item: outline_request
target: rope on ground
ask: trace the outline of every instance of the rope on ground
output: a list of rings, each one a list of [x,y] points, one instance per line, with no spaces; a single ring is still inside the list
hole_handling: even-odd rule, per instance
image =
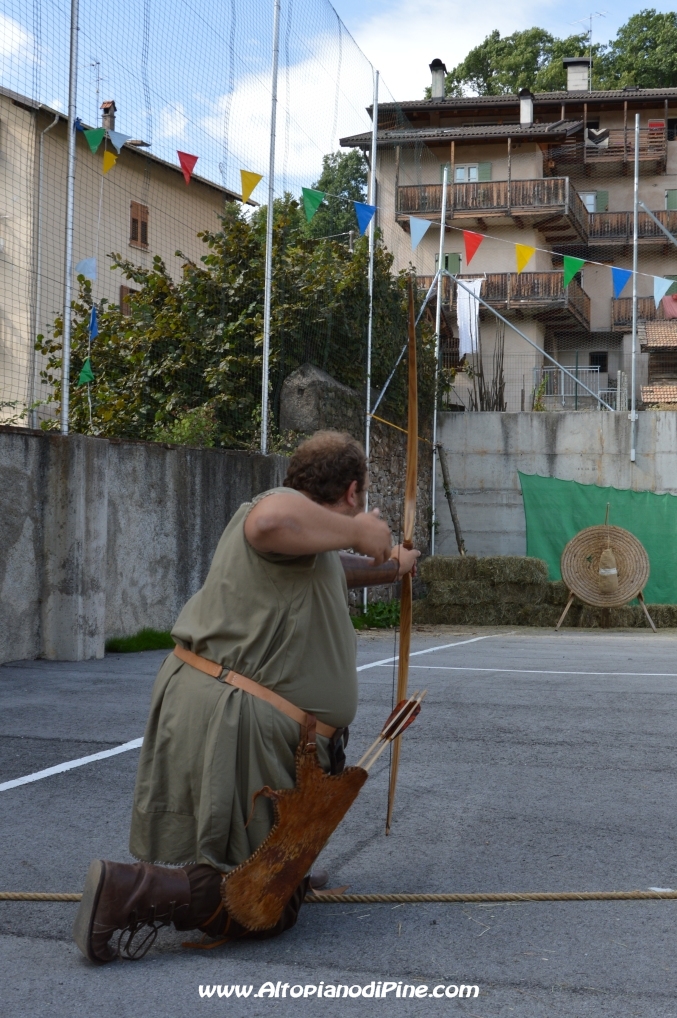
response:
[[[486,902],[490,903],[536,901],[592,901],[677,899],[677,891],[632,890],[627,891],[539,892],[454,893],[337,894],[325,894],[319,891],[306,896],[305,903],[358,904],[381,903],[403,904],[430,903],[461,903]],[[23,892],[0,892],[0,901],[32,901],[79,902],[83,896],[79,893]]]

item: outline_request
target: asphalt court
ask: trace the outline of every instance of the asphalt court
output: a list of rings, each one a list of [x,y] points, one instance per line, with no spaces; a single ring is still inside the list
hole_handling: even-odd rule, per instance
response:
[[[677,812],[677,635],[671,632],[527,631],[462,628],[417,632],[412,642],[410,689],[428,688],[422,714],[404,737],[392,834],[384,838],[388,758],[381,757],[358,800],[322,855],[334,885],[348,884],[354,892],[606,890],[677,886],[677,857],[674,834]],[[179,933],[163,931],[145,961],[92,968],[69,940],[74,904],[0,903],[0,1004],[9,1017],[28,1015],[189,1016],[226,1010],[231,1014],[365,1015],[384,1008],[395,1015],[464,1014],[475,1016],[677,1016],[675,952],[677,901],[472,905],[307,905],[294,929],[275,941],[233,944],[207,952],[183,949]],[[153,679],[165,652],[109,656],[99,663],[24,662],[0,668],[0,785],[64,763],[109,751],[142,736]],[[138,750],[133,749],[0,791],[1,890],[79,891],[91,857],[127,860],[128,823]],[[357,986],[384,979],[415,985],[477,984],[480,996],[472,999],[244,999],[200,998],[199,985],[260,985],[267,980],[312,986],[324,981]],[[394,677],[392,633],[359,636],[360,708],[350,736],[349,761],[357,760],[389,713]]]

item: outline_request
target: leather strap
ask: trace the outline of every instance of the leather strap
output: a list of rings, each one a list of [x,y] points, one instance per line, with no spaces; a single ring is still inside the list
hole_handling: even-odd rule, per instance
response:
[[[173,652],[180,660],[202,672],[240,689],[270,704],[306,729],[308,734],[307,742],[315,741],[311,734],[315,731],[326,738],[332,738],[337,729],[318,721],[313,714],[305,712],[271,690],[254,681],[231,670],[226,672],[225,668],[220,665],[177,645]]]

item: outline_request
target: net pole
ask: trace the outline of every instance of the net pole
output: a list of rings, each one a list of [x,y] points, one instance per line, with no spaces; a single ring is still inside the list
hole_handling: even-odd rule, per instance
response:
[[[435,331],[435,367],[434,388],[433,435],[432,441],[433,453],[431,488],[431,555],[435,555],[436,501],[437,434],[438,390],[441,338],[441,318],[443,287],[444,252],[446,219],[446,207],[448,176],[448,168],[445,164],[443,171],[438,269],[438,274]]]
[[[630,459],[633,464],[636,460],[636,434],[637,422],[636,399],[636,359],[637,337],[637,311],[638,299],[637,295],[638,265],[638,226],[639,204],[639,155],[640,133],[640,114],[635,114],[634,186],[633,215],[633,278],[632,301],[632,336],[631,359],[631,438]]]
[[[79,17],[79,0],[71,0],[69,68],[68,133],[65,237],[63,326],[62,343],[61,412],[61,433],[65,435],[69,434],[69,401],[71,338],[71,312],[73,261],[74,207],[76,148],[77,73]]]
[[[261,452],[265,455],[268,450],[269,410],[269,381],[270,331],[272,288],[273,219],[275,160],[276,125],[279,47],[280,0],[273,0],[273,37],[271,79],[271,104],[270,127],[268,183],[268,198],[266,226],[264,283],[263,361],[262,366],[261,448]]]
[[[370,455],[371,423],[371,380],[372,358],[373,314],[374,277],[375,234],[376,230],[376,214],[373,215],[369,225],[368,284],[369,304],[367,334],[366,394],[365,401],[366,414],[365,431],[365,452],[368,463]],[[376,194],[376,174],[378,115],[379,71],[375,69],[373,79],[373,111],[372,116],[371,161],[368,192],[368,203],[374,206]],[[368,601],[368,588],[364,587],[363,592],[363,608],[366,613]],[[369,509],[369,494],[368,487],[365,496],[365,512]]]
[[[36,216],[36,256],[35,305],[30,356],[29,400],[30,416],[30,427],[35,430],[38,426],[38,416],[35,404],[37,362],[35,345],[41,324],[42,285],[42,225],[44,166],[44,145],[45,135],[58,124],[60,118],[58,112],[51,123],[41,131],[39,141],[38,180],[37,187]]]

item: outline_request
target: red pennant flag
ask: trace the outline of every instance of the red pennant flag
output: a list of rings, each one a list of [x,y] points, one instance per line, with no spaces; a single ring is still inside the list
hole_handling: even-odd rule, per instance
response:
[[[476,252],[484,239],[483,235],[478,234],[470,231],[463,231],[466,257],[466,264],[469,265]]]
[[[182,171],[187,185],[189,184],[193,171],[199,157],[177,150],[177,153]]]

